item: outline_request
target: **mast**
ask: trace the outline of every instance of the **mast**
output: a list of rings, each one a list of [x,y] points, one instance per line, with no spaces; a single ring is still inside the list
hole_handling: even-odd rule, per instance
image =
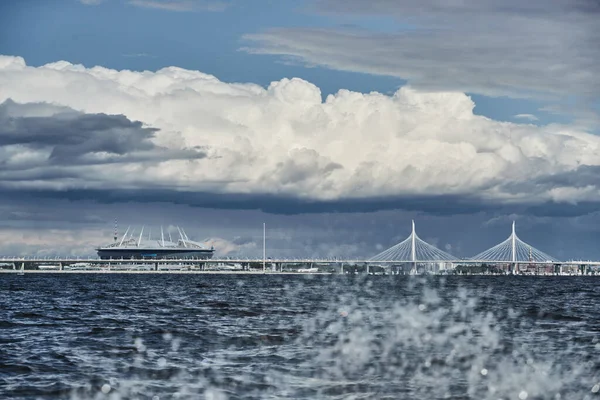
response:
[[[115,217],[114,232],[114,241],[115,243],[118,239],[118,229],[117,220]]]
[[[128,232],[129,232],[130,226],[128,226],[128,227],[119,244],[119,246],[121,246],[126,237]]]
[[[182,231],[179,227],[178,225],[177,228],[180,236],[180,238],[182,241],[184,245],[184,247],[188,248],[187,247],[187,244],[185,239],[182,233]]]
[[[266,270],[266,223],[263,223],[263,272],[267,271]]]
[[[144,228],[144,227],[143,225],[140,233],[138,242],[137,246],[139,247],[141,243],[142,236]]]
[[[164,247],[165,246],[164,241],[164,237],[163,228],[161,224],[161,235],[162,247]]]

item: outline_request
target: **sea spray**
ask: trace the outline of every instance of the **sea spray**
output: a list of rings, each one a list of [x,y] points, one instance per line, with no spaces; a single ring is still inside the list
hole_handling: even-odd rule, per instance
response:
[[[598,341],[600,321],[600,290],[594,278],[472,277],[342,276],[163,276],[115,275],[107,276],[54,276],[8,277],[0,282],[0,373],[0,398],[86,399],[285,399],[289,398],[322,399],[372,398],[433,399],[591,399],[599,397],[600,345]]]

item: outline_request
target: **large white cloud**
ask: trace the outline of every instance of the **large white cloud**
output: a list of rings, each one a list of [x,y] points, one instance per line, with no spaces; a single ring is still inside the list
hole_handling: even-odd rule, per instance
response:
[[[461,92],[424,92],[405,86],[391,96],[375,93],[359,93],[342,90],[322,101],[319,87],[300,79],[282,79],[264,88],[254,84],[221,82],[216,77],[199,72],[172,67],[153,72],[118,71],[101,67],[88,68],[63,61],[30,68],[21,57],[0,56],[0,102],[10,99],[18,103],[47,102],[88,113],[120,114],[159,130],[151,140],[158,146],[174,150],[199,146],[208,152],[207,158],[113,165],[95,170],[96,176],[87,178],[86,187],[124,186],[130,188],[161,184],[184,191],[204,191],[224,193],[264,193],[323,200],[391,196],[436,195],[465,195],[508,202],[542,202],[550,200],[569,202],[596,199],[599,193],[597,182],[577,182],[578,168],[600,166],[600,137],[566,126],[539,126],[496,121],[473,114],[474,102]],[[553,176],[569,174],[570,179],[551,185]],[[61,187],[81,187],[82,181],[61,182]],[[53,182],[41,182],[47,189]]]

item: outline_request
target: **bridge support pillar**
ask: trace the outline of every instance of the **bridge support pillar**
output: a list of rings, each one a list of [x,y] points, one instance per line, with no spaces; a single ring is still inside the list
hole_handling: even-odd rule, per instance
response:
[[[340,265],[340,274],[342,274],[343,276],[344,272],[344,264],[343,261]]]
[[[13,270],[16,270],[16,263],[13,262],[12,264],[13,268]]]

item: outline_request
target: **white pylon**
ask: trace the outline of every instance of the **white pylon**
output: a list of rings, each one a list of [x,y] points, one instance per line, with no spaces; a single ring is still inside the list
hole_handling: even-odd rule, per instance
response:
[[[532,261],[541,262],[558,262],[559,260],[539,250],[520,239],[516,233],[516,223],[513,221],[511,234],[506,240],[470,258],[472,260],[476,260],[482,262],[503,263],[510,264],[514,267],[521,262],[528,262]]]
[[[416,261],[416,255],[415,236],[416,236],[415,225],[414,220],[412,220],[412,224],[411,241],[411,259],[413,262]]]
[[[517,268],[516,261],[517,260],[516,253],[516,236],[515,225],[515,221],[513,221],[512,226],[511,243],[512,241],[512,258],[513,270],[515,273]]]
[[[417,233],[414,221],[412,221],[412,230],[410,235],[406,239],[399,243],[370,258],[369,261],[386,261],[384,262],[397,261],[402,263],[413,264],[416,266],[416,262],[441,261],[453,261],[458,260],[458,258],[439,249],[431,245],[420,239]]]
[[[413,262],[413,266],[412,270],[414,270],[414,274],[418,273],[417,272],[416,257],[416,247],[415,243],[416,233],[414,220],[412,220],[411,244],[411,261]]]

